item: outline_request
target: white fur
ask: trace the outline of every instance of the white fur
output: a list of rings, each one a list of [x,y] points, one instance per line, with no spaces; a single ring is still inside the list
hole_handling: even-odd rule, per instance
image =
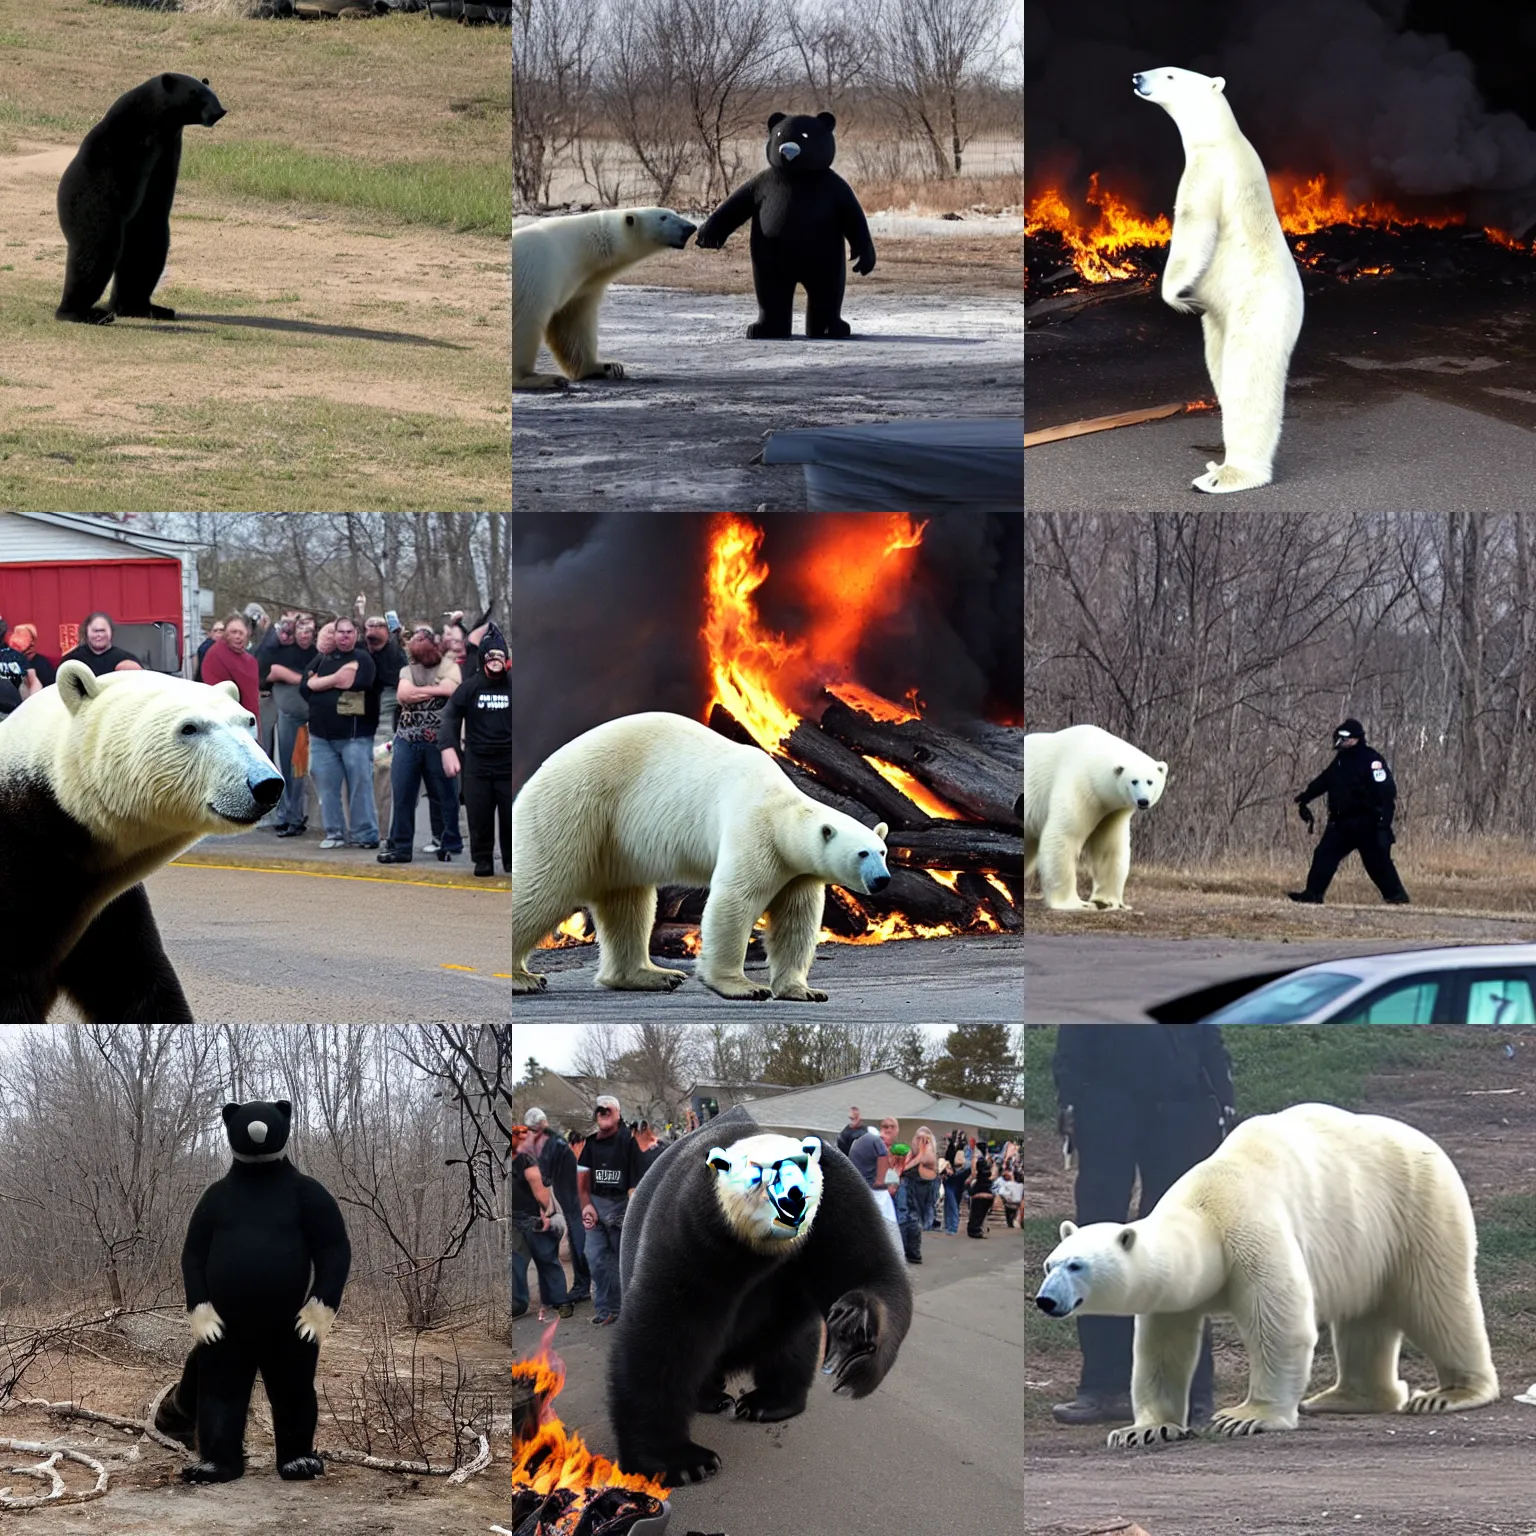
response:
[[[311,1297],[303,1305],[297,1315],[296,1333],[302,1340],[323,1345],[332,1329],[336,1314],[334,1310],[319,1299]]]
[[[66,812],[91,833],[109,876],[100,893],[100,907],[209,833],[230,833],[254,825],[263,813],[249,791],[250,772],[278,773],[248,731],[255,718],[240,705],[235,684],[204,685],[146,670],[111,673],[98,679],[79,661],[63,662],[55,684],[34,694],[0,724],[0,781],[42,779]]]
[[[1223,91],[1224,79],[1164,66],[1138,76],[1137,94],[1167,110],[1180,131],[1185,153],[1185,169],[1177,191],[1172,236],[1162,284],[1163,300],[1178,311],[1201,314],[1207,366],[1222,414],[1225,461],[1192,481],[1196,490],[1228,493],[1269,484],[1281,431],[1287,367],[1301,327],[1304,302],[1300,276],[1276,214],[1265,170],[1255,150],[1239,129]]]
[[[1131,1427],[1109,1435],[1113,1447],[1186,1436],[1188,1394],[1207,1313],[1231,1314],[1249,1356],[1249,1392],[1243,1404],[1217,1412],[1212,1427],[1226,1436],[1297,1427],[1298,1411],[1347,1413],[1438,1412],[1475,1408],[1498,1397],[1475,1274],[1476,1234],[1470,1203],[1454,1164],[1432,1139],[1398,1120],[1306,1103],[1242,1123],[1215,1153],[1176,1181],[1148,1216],[1129,1224],[1063,1225],[1040,1293],[1054,1313],[1136,1315]],[[1337,1369],[1335,1386],[1304,1400],[1320,1321],[1330,1325]],[[1436,1365],[1438,1387],[1413,1393],[1398,1377],[1399,1348],[1405,1336]]]
[[[1025,873],[1038,869],[1045,906],[1055,910],[1125,909],[1124,890],[1130,863],[1132,814],[1158,803],[1166,783],[1167,765],[1096,726],[1083,724],[1052,732],[1029,733],[1025,739]],[[1077,896],[1077,868],[1080,855],[1086,855],[1093,878],[1088,902]]]
[[[535,943],[580,906],[592,909],[602,958],[597,984],[616,989],[668,991],[686,979],[685,972],[654,966],[648,953],[658,885],[709,886],[697,975],[725,998],[826,1000],[808,985],[828,882],[862,893],[887,875],[884,822],[871,829],[803,794],[764,751],[735,743],[686,717],[659,712],[626,716],[595,728],[554,752],[521,789],[513,804],[513,991],[535,991],[545,984],[526,967]],[[766,911],[769,988],[747,980],[743,964],[752,926]]]
[[[751,1248],[781,1253],[794,1251],[808,1237],[823,1195],[823,1176],[820,1166],[821,1142],[813,1136],[800,1141],[775,1134],[766,1133],[736,1141],[729,1148],[712,1148],[707,1160],[716,1173],[715,1189],[721,1208],[733,1232]],[[795,1163],[786,1163],[776,1174],[781,1187],[799,1188],[804,1195],[804,1211],[798,1224],[787,1222],[774,1206],[768,1187],[776,1163],[800,1157],[808,1158],[803,1172]]]
[[[623,364],[598,359],[598,312],[606,287],[622,270],[661,250],[682,248],[696,226],[670,209],[656,207],[597,211],[546,219],[514,231],[512,239],[513,390],[562,390],[569,380],[625,377]],[[565,377],[535,371],[540,343],[546,341]]]
[[[224,1334],[224,1323],[210,1302],[201,1302],[188,1314],[189,1328],[194,1346],[217,1342]]]

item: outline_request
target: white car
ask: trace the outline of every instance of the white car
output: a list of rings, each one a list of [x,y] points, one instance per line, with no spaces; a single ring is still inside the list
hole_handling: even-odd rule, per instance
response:
[[[1357,1024],[1536,1025],[1536,945],[1498,944],[1411,950],[1335,959],[1295,969],[1267,972],[1212,985],[1147,1008],[1148,1017],[1159,1022]]]

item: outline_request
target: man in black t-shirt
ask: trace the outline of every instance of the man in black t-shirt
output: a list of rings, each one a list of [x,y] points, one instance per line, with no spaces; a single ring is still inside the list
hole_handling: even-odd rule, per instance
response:
[[[277,809],[276,835],[287,838],[302,835],[307,827],[307,774],[294,773],[294,756],[300,728],[308,723],[309,707],[299,688],[309,663],[318,659],[315,643],[316,626],[312,614],[299,614],[294,619],[289,640],[278,639],[258,656],[261,686],[270,690],[276,711],[277,764],[285,780],[285,793]]]
[[[500,848],[504,871],[511,872],[511,760],[512,728],[506,642],[495,624],[490,624],[480,645],[481,669],[461,683],[444,708],[439,736],[444,772],[451,780],[462,772],[462,786],[475,876],[490,876],[494,873],[493,854],[498,818]],[[461,731],[463,758],[459,755]]]
[[[595,1101],[596,1133],[585,1140],[578,1161],[578,1187],[586,1236],[586,1255],[594,1286],[594,1325],[604,1325],[616,1321],[620,1313],[621,1293],[619,1262],[620,1239],[628,1197],[642,1176],[638,1147],[622,1123],[618,1099],[605,1094]]]
[[[366,718],[371,727],[371,735],[377,736],[382,716],[386,716],[389,732],[393,733],[395,726],[395,695],[401,671],[407,663],[403,653],[385,618],[374,616],[365,620],[364,641],[374,665],[374,679],[368,689]]]
[[[129,652],[113,645],[113,628],[111,618],[103,612],[89,614],[84,624],[85,640],[65,655],[60,661],[77,660],[88,666],[95,676],[100,677],[116,670],[142,670],[141,663]]]
[[[374,664],[365,647],[360,646],[355,622],[345,615],[334,623],[334,648],[308,663],[299,692],[308,705],[311,742],[311,768],[319,791],[326,835],[319,846],[323,849],[351,846],[378,849],[379,833],[373,788],[372,735],[366,721],[366,691],[374,680]],[[346,783],[350,814],[350,838],[342,806],[342,783]]]

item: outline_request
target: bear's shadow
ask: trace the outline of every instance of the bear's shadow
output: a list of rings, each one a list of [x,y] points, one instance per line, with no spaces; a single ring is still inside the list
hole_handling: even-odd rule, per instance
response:
[[[323,324],[273,317],[245,315],[197,314],[180,311],[175,322],[163,322],[144,327],[169,332],[185,332],[199,322],[206,326],[235,326],[344,339],[355,339],[450,350],[471,350],[464,345],[409,333],[377,330],[361,327]]]

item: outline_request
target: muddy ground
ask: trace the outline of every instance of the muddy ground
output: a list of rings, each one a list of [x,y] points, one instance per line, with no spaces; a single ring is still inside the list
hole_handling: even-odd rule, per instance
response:
[[[844,342],[748,341],[743,331],[756,314],[745,251],[668,253],[635,270],[645,284],[613,285],[601,311],[601,356],[625,364],[625,381],[583,383],[559,394],[517,393],[513,409],[513,505],[517,511],[736,509],[804,510],[806,496],[800,467],[754,465],[767,431],[862,422],[963,417],[1019,417],[1023,407],[1023,313],[1017,236],[979,235],[880,241],[880,264],[867,280],[850,274],[842,313],[855,332]],[[803,330],[803,295],[794,325]]]
[[[248,1465],[245,1477],[230,1484],[194,1488],[179,1481],[183,1458],[146,1438],[101,1424],[55,1418],[21,1405],[0,1413],[0,1437],[68,1445],[109,1464],[112,1474],[107,1495],[86,1503],[4,1513],[0,1520],[29,1519],[39,1531],[92,1531],[107,1536],[264,1536],[280,1530],[307,1530],[331,1536],[469,1536],[508,1516],[510,1386],[493,1403],[492,1464],[462,1485],[449,1485],[444,1477],[384,1472],[332,1463],[314,1483],[288,1483],[277,1478],[273,1464],[270,1418],[258,1380],[247,1437]],[[161,1386],[175,1379],[179,1367],[118,1339],[92,1335],[69,1354],[38,1361],[24,1377],[17,1395],[72,1402],[104,1412],[139,1418]],[[348,1391],[362,1376],[371,1343],[369,1327],[341,1319],[323,1350],[316,1383],[321,1400],[317,1444],[323,1451],[345,1445],[326,1397],[343,1413]],[[482,1392],[500,1392],[511,1353],[506,1342],[467,1327],[457,1333],[458,1354]],[[0,1471],[0,1484],[19,1496],[48,1491],[46,1483]],[[445,1332],[423,1336],[424,1356],[452,1358],[454,1338]],[[61,1466],[70,1490],[90,1487],[95,1474],[68,1461]],[[0,1449],[0,1469],[42,1461],[34,1454]],[[395,1341],[408,1359],[409,1335]]]
[[[827,1003],[728,1002],[691,977],[671,994],[641,994],[596,988],[598,959],[596,943],[534,953],[529,968],[550,978],[545,992],[514,996],[514,1018],[543,1023],[657,1016],[696,1019],[728,1015],[734,1020],[758,1010],[762,1016],[789,1017],[811,1023],[879,1019],[903,1022],[987,1021],[1018,1022],[1024,973],[1024,940],[1016,935],[890,941],[875,945],[821,944],[810,974],[810,984],[829,993]],[[767,985],[766,963],[747,963],[747,977]],[[657,964],[692,972],[695,960],[663,958]]]
[[[1359,511],[1418,509],[1503,511],[1520,503],[1528,485],[1536,424],[1536,325],[1526,287],[1493,282],[1365,281],[1347,285],[1308,283],[1306,318],[1288,381],[1285,427],[1272,486],[1242,493],[1240,505],[1256,510],[1337,504]],[[1027,417],[1031,430],[1167,402],[1208,399],[1212,393],[1195,318],[1177,315],[1151,290],[1083,310],[1069,321],[1029,332]],[[1036,446],[1026,456],[1026,505],[1040,511],[1162,509],[1189,505],[1191,479],[1222,453],[1219,417],[1202,413]]]
[[[1510,1400],[1536,1380],[1536,1227],[1531,1224],[1529,1198],[1536,1172],[1536,1041],[1529,1032],[1433,1031],[1445,1043],[1430,1066],[1382,1066],[1367,1076],[1359,1100],[1342,1106],[1396,1116],[1434,1136],[1458,1164],[1484,1233],[1480,1283],[1503,1399],[1475,1412],[1432,1418],[1304,1418],[1298,1431],[1235,1441],[1199,1439],[1140,1452],[1109,1452],[1103,1426],[1065,1429],[1050,1419],[1049,1405],[1074,1395],[1079,1362],[1073,1329],[1027,1312],[1024,1451],[1029,1500],[1022,1530],[1033,1536],[1075,1536],[1121,1519],[1138,1521],[1151,1536],[1315,1536],[1334,1528],[1396,1536],[1525,1536],[1536,1522],[1530,1473],[1536,1409]],[[1026,1245],[1031,1293],[1060,1218],[1073,1216],[1073,1195],[1053,1127],[1036,1119],[1025,1134]],[[1246,1381],[1246,1358],[1228,1320],[1215,1328],[1218,1404],[1240,1400]],[[1433,1369],[1411,1350],[1404,1350],[1404,1376],[1417,1385],[1427,1384]],[[1333,1380],[1326,1339],[1319,1345],[1313,1391]],[[1236,1081],[1240,1110],[1245,1106],[1241,1063]],[[1297,1051],[1309,1050],[1305,1031],[1297,1031]]]

